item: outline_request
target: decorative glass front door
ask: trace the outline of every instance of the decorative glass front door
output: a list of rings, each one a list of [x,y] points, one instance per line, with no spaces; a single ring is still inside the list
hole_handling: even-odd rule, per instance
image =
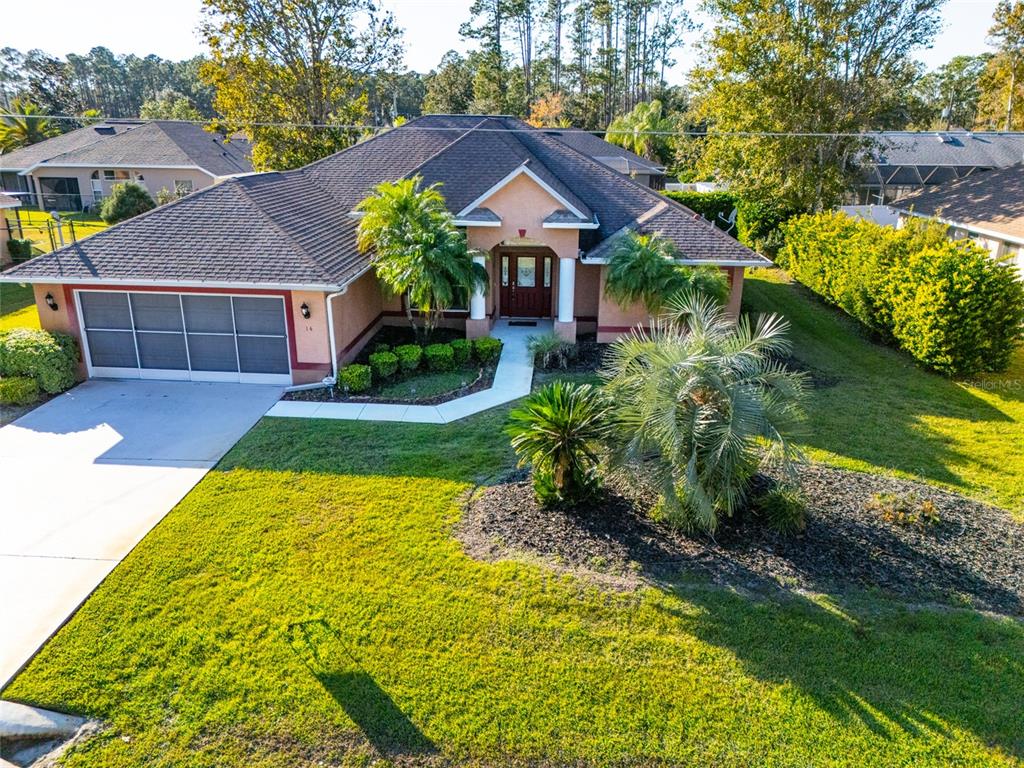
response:
[[[501,314],[505,316],[518,317],[542,317],[550,315],[551,301],[551,255],[508,251],[501,255]]]

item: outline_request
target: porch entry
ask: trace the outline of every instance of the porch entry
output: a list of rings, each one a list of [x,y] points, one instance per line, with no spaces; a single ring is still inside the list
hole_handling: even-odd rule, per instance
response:
[[[500,253],[500,315],[508,317],[550,317],[552,301],[551,289],[554,254],[546,249],[503,249]]]

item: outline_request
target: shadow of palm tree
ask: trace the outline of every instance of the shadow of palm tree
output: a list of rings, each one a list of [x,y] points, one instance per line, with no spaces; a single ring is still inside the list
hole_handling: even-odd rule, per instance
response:
[[[341,707],[379,753],[389,758],[427,755],[438,752],[436,745],[423,734],[387,693],[359,663],[342,642],[339,632],[322,619],[292,623],[288,629],[289,642],[293,650],[325,689]]]

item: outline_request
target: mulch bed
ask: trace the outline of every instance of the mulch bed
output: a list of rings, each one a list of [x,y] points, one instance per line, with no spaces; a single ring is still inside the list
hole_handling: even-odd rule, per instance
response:
[[[282,400],[292,400],[322,402],[371,403],[396,404],[437,405],[472,393],[490,388],[493,381],[496,365],[487,365],[479,368],[466,370],[466,379],[472,381],[463,387],[459,387],[444,393],[428,397],[396,399],[372,394],[364,395],[345,394],[334,387],[325,387],[316,389],[287,392],[283,395]]]
[[[809,502],[806,531],[793,537],[777,534],[748,513],[721,524],[714,537],[684,535],[648,517],[653,499],[635,491],[608,488],[604,503],[580,510],[545,510],[536,505],[528,479],[521,472],[481,491],[469,502],[458,533],[470,555],[487,560],[526,555],[611,585],[631,588],[646,583],[666,583],[690,574],[706,577],[716,584],[755,592],[781,588],[824,593],[874,589],[903,599],[960,605],[1016,616],[1024,615],[1024,528],[1004,511],[927,485],[889,477],[852,472],[813,464],[800,468],[800,479]],[[934,503],[941,522],[925,526],[888,522],[866,505],[875,493],[915,494]]]

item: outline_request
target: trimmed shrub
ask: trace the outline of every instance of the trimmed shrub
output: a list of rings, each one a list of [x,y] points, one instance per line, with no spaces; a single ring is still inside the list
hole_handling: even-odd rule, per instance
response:
[[[475,354],[480,363],[487,364],[497,361],[501,352],[502,342],[496,338],[490,337],[481,337],[474,340],[473,346]]]
[[[732,211],[738,207],[739,199],[735,194],[723,191],[711,192],[668,191],[663,194],[689,208],[720,228],[725,229],[729,227],[726,221],[730,216]]]
[[[399,367],[399,359],[397,355],[389,351],[374,352],[369,357],[369,362],[375,377],[380,380],[384,380],[389,379],[395,375]]]
[[[441,343],[428,345],[424,350],[424,354],[429,370],[437,372],[454,370],[456,366],[452,347],[448,344],[442,344]]]
[[[375,344],[373,350],[374,353],[388,352],[392,351],[391,345],[381,342]]]
[[[37,401],[39,397],[39,387],[35,379],[25,376],[16,376],[12,377],[0,378],[0,405],[17,406],[29,405]]]
[[[552,332],[528,337],[528,348],[536,365],[542,369],[565,369],[578,358],[578,348],[576,344],[563,340]]]
[[[16,328],[0,333],[0,376],[25,376],[33,378],[42,390],[50,394],[56,394],[69,388],[75,383],[79,357],[77,344],[73,337],[62,333],[53,333],[38,329]]]
[[[104,199],[100,208],[100,217],[108,224],[114,224],[134,217],[156,207],[156,203],[145,188],[135,182],[128,182],[114,185],[110,196]]]
[[[32,257],[32,241],[27,239],[12,239],[8,241],[7,248],[13,262],[17,263],[25,261]]]
[[[420,365],[423,353],[422,347],[416,344],[400,345],[393,350],[398,359],[400,367],[403,373],[409,373],[416,370]]]
[[[983,248],[968,240],[949,241],[945,225],[911,219],[899,230],[833,213],[798,216],[781,227],[786,241],[777,258],[797,280],[912,355],[918,362],[947,375],[967,375],[979,372],[1005,370],[1024,333],[1024,288],[1012,266],[993,260]]]
[[[472,344],[470,340],[466,339],[457,338],[448,343],[452,349],[456,366],[463,366],[469,362],[472,352]]]
[[[792,535],[803,531],[806,527],[806,497],[799,487],[777,484],[753,500],[753,506],[758,515],[762,517],[768,526],[781,534]]]
[[[785,241],[780,228],[786,221],[802,212],[788,207],[776,201],[764,200],[755,201],[741,200],[737,206],[738,210],[736,236],[738,240],[749,247],[772,258]]]
[[[341,370],[338,377],[338,388],[353,394],[367,391],[371,387],[372,381],[372,372],[370,367],[366,365],[356,364],[350,364]]]

